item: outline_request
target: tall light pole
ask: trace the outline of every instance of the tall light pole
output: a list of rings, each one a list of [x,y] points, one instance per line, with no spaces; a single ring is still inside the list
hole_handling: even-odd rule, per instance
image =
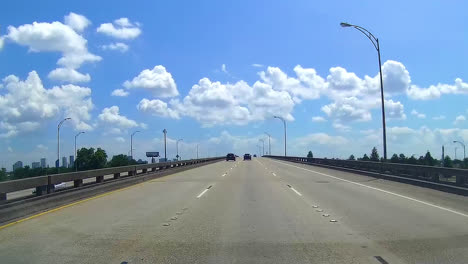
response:
[[[262,152],[262,156],[264,156],[264,139],[260,139],[258,140],[262,142],[262,148],[263,148]]]
[[[131,160],[133,160],[133,136],[137,133],[141,131],[136,131],[132,133],[131,136],[131,147],[130,152]]]
[[[183,141],[183,139],[178,139],[176,142],[176,150],[177,154],[176,157],[178,161],[179,159],[178,145],[179,141]]]
[[[264,132],[268,137],[268,143],[269,149],[268,154],[271,155],[271,135],[269,133],[265,132]]]
[[[74,142],[75,144],[75,162],[74,167],[75,165],[75,171],[77,171],[77,137],[81,134],[86,133],[82,131],[82,132],[77,133],[75,136]]]
[[[72,119],[70,118],[66,118],[59,122],[59,123],[57,127],[57,173],[59,173],[60,163],[60,129],[62,125],[65,121]]]
[[[458,143],[463,146],[464,156],[463,158],[465,159],[466,157],[465,146],[464,142],[458,141],[454,140],[456,141],[453,141],[453,143]]]
[[[283,123],[284,127],[284,154],[285,158],[287,155],[286,148],[287,144],[286,141],[287,143],[286,137],[287,139],[286,130],[286,122],[284,118],[278,116],[274,116],[274,118],[280,119]]]
[[[457,147],[454,148],[455,156],[454,155],[455,159],[454,160],[458,159],[457,158]]]
[[[383,136],[384,159],[386,162],[387,158],[386,135],[386,131],[385,110],[384,96],[383,83],[383,79],[381,63],[381,59],[379,41],[374,35],[364,28],[356,25],[354,25],[347,23],[343,22],[339,24],[343,27],[353,27],[358,30],[366,36],[372,43],[377,51],[378,55],[379,68],[380,74],[380,80],[381,96],[382,114]]]
[[[196,149],[197,160],[199,157],[198,155],[199,151],[198,153],[199,149],[199,144],[197,144]]]
[[[165,128],[162,132],[164,133],[164,148],[165,158],[165,162],[167,162],[167,150],[166,145],[167,147],[166,142],[167,131]]]

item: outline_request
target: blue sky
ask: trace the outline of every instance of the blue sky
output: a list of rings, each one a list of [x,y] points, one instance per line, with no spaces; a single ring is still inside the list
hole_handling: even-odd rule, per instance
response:
[[[446,1],[438,3],[395,1],[384,3],[369,1],[354,3],[347,1],[236,1],[228,4],[218,1],[143,1],[137,4],[128,2],[80,1],[71,2],[55,1],[9,1],[3,5],[0,17],[0,77],[3,81],[0,90],[0,148],[4,154],[0,159],[0,165],[10,169],[13,162],[21,160],[28,164],[45,156],[51,165],[56,156],[56,125],[62,118],[72,115],[72,121],[66,123],[61,130],[61,154],[73,155],[73,138],[78,131],[86,131],[78,140],[80,146],[104,147],[110,155],[129,152],[129,134],[140,129],[134,140],[136,158],[144,158],[144,151],[162,151],[162,128],[169,130],[169,157],[175,156],[175,139],[183,138],[180,148],[182,157],[193,157],[198,143],[201,155],[254,152],[265,132],[272,134],[272,154],[282,154],[282,124],[271,116],[278,115],[288,119],[288,152],[292,155],[303,155],[310,149],[319,157],[346,157],[352,154],[361,156],[375,146],[382,152],[377,53],[369,40],[355,29],[339,27],[339,23],[344,21],[365,27],[378,37],[381,43],[387,115],[388,152],[420,155],[428,149],[439,158],[441,145],[446,143],[448,154],[453,157],[455,145],[449,142],[456,140],[468,141],[468,90],[466,64],[468,57],[468,33],[465,23],[467,4],[462,1]]]

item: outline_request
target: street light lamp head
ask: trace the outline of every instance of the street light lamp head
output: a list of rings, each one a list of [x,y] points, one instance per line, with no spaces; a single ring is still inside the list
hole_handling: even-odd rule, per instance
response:
[[[352,25],[348,23],[344,22],[342,22],[339,24],[343,27],[351,27]]]

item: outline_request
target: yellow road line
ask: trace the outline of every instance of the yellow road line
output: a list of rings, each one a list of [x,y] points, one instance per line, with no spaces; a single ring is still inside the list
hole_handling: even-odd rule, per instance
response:
[[[144,181],[143,183],[139,183],[135,185],[130,186],[123,188],[108,192],[95,196],[78,201],[58,207],[50,210],[33,215],[4,225],[0,226],[0,230],[19,223],[24,222],[28,220],[36,218],[43,215],[61,210],[69,207],[83,203],[89,201],[109,195],[114,193],[126,190],[132,188],[136,187],[145,183]]]

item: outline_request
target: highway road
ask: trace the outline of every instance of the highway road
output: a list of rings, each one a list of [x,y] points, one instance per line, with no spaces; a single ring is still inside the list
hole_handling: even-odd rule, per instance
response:
[[[468,198],[419,187],[340,171],[263,158],[255,158],[251,161],[219,162],[156,179],[74,204],[0,229],[0,263],[348,263],[468,263]]]

